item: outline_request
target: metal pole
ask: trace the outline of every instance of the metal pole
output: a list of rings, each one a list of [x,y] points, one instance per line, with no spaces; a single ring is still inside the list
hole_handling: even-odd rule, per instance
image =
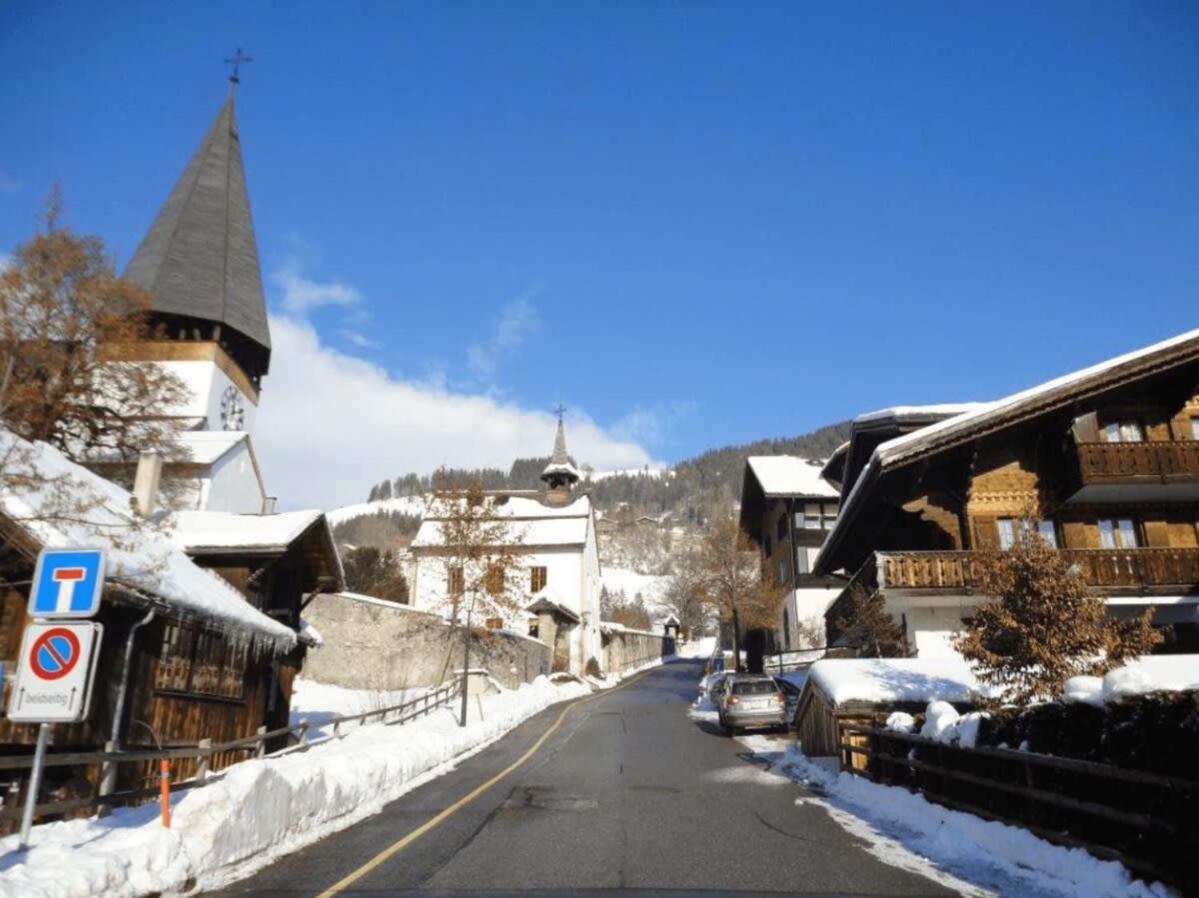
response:
[[[50,725],[46,723],[40,723],[30,781],[22,818],[20,836],[18,848],[23,850],[28,844],[44,767],[44,759],[49,736]]]
[[[464,660],[462,683],[462,694],[460,727],[467,726],[469,670],[471,627],[471,617],[473,609],[473,598],[468,605],[465,633]]]

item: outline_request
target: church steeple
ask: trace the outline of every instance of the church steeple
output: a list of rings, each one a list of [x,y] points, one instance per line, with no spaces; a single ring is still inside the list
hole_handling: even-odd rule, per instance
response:
[[[268,371],[271,347],[264,294],[234,106],[233,90],[129,262],[124,274],[152,294],[155,316],[173,338],[210,340],[220,343],[255,383]]]
[[[540,478],[547,486],[547,498],[569,500],[571,491],[580,478],[579,472],[571,460],[567,450],[563,419],[564,410],[559,406],[557,428],[554,447],[550,462],[544,470]]]

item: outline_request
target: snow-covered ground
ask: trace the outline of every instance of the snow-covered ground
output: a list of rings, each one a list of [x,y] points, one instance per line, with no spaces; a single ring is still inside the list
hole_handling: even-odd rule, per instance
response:
[[[739,737],[766,773],[806,784],[815,794],[797,797],[796,804],[820,805],[842,827],[865,842],[868,850],[881,861],[920,874],[968,896],[1015,896],[1022,898],[1175,898],[1176,892],[1161,883],[1147,884],[1134,878],[1120,863],[1100,860],[1083,850],[1060,847],[1040,839],[1026,830],[943,808],[904,788],[883,786],[814,762],[801,753],[793,735],[752,735]],[[703,720],[710,712],[696,705],[691,715]]]
[[[322,724],[335,717],[350,716],[395,706],[424,694],[429,690],[423,687],[400,690],[382,690],[352,689],[317,682],[298,676],[294,683],[290,714],[290,725],[296,725],[305,720],[314,727],[309,733],[310,739],[325,734]]]
[[[543,676],[530,685],[471,701],[468,726],[460,728],[452,711],[445,708],[403,726],[369,725],[301,752],[242,762],[216,775],[210,784],[175,796],[171,829],[162,828],[155,805],[119,810],[108,816],[34,826],[30,848],[18,855],[15,835],[0,840],[0,896],[7,898],[74,898],[78,896],[136,896],[214,887],[245,876],[287,854],[380,811],[385,804],[422,783],[444,773],[550,704],[589,693],[591,687],[574,681],[555,683]],[[370,709],[376,703],[390,703],[394,695],[376,696],[299,681],[296,715],[313,719]]]
[[[642,598],[655,628],[676,612],[674,607],[665,601],[671,579],[668,575],[644,574],[628,568],[609,566],[605,564],[601,570],[602,585],[612,596],[621,595],[627,600],[632,601],[639,594]]]
[[[381,512],[423,516],[428,500],[422,496],[405,496],[369,502],[353,504],[336,508],[326,512],[326,517],[332,527],[346,521],[363,516],[376,514]]]

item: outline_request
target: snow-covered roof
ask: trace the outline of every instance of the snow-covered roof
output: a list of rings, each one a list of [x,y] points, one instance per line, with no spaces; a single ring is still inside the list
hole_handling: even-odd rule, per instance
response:
[[[196,464],[211,465],[235,447],[249,438],[249,434],[242,431],[183,431],[178,434],[179,444],[187,450],[189,461]]]
[[[953,658],[841,659],[824,659],[813,664],[808,673],[808,682],[818,689],[835,705],[851,702],[887,703],[894,702],[925,702],[936,700],[951,702],[970,702],[980,694],[990,694],[990,690],[979,683],[966,661],[960,657]]]
[[[839,492],[820,476],[825,461],[807,459],[792,455],[776,455],[772,456],[752,456],[747,459],[747,463],[767,497],[803,497],[838,498]]]
[[[1171,356],[1183,346],[1199,352],[1199,328],[1174,337],[1073,372],[991,402],[972,404],[973,408],[882,443],[876,447],[865,467],[857,477],[844,502],[837,523],[829,534],[815,562],[815,572],[825,573],[826,558],[836,551],[842,536],[853,524],[857,505],[880,471],[901,465],[927,453],[949,446],[1009,419],[1067,402],[1099,386],[1112,375],[1122,373],[1132,374],[1153,371],[1158,358]]]
[[[983,402],[960,402],[958,403],[943,403],[919,405],[901,405],[881,409],[859,415],[854,419],[854,423],[861,424],[879,420],[893,420],[900,422],[929,417],[949,417],[976,410],[988,404]]]
[[[184,511],[177,514],[174,528],[170,535],[175,544],[189,552],[217,549],[265,550],[286,548],[322,517],[322,511],[306,510],[267,515],[251,515],[212,511]]]
[[[252,607],[238,591],[216,574],[199,567],[152,523],[133,514],[129,492],[72,462],[48,444],[26,442],[8,432],[0,430],[0,456],[11,449],[38,484],[28,490],[12,487],[0,493],[0,511],[16,522],[43,547],[105,547],[108,580],[159,599],[185,613],[219,622],[228,628],[244,630],[268,638],[285,647],[294,646],[297,633]],[[72,514],[61,514],[62,502],[69,503]]]
[[[493,519],[507,519],[512,521],[513,544],[533,546],[554,546],[581,545],[586,542],[591,515],[590,497],[582,496],[565,505],[556,507],[544,504],[532,496],[503,496],[492,507]],[[443,544],[441,524],[446,514],[445,502],[451,500],[439,500],[432,504],[411,545],[414,549],[439,546]]]

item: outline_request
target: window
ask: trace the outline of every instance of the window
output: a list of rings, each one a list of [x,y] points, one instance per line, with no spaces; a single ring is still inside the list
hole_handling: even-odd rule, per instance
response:
[[[248,646],[231,642],[225,636],[205,630],[197,631],[179,624],[169,624],[165,627],[154,682],[155,689],[234,699],[242,699],[248,660]]]
[[[796,571],[800,574],[806,574],[810,572],[808,554],[806,547],[797,547],[796,552]]]
[[[998,518],[997,526],[1000,549],[1009,549],[1015,544],[1017,531],[1028,537],[1033,531],[1034,524],[1026,519]],[[1054,522],[1048,519],[1042,519],[1035,522],[1035,532],[1049,546],[1056,548],[1058,544],[1056,534],[1056,528]]]
[[[487,570],[484,580],[484,587],[489,594],[495,596],[502,595],[505,591],[505,569],[497,565],[492,565]]]
[[[1134,520],[1130,518],[1119,518],[1115,519],[1098,519],[1098,527],[1101,547],[1106,549],[1129,548],[1135,548],[1139,546],[1139,539],[1136,525]]]
[[[1122,420],[1107,424],[1103,429],[1104,437],[1107,442],[1144,442],[1143,430],[1140,423],[1134,420]]]
[[[1199,441],[1199,417],[1192,417],[1191,422],[1192,438]]]
[[[489,617],[486,622],[488,630],[501,630],[504,626],[504,620],[500,617]]]
[[[164,629],[154,684],[156,689],[181,692],[187,690],[190,676],[194,632],[175,624],[168,624]]]
[[[448,568],[447,573],[447,589],[450,596],[461,596],[465,590],[464,572],[461,566],[454,565]]]
[[[530,568],[530,590],[535,593],[543,589],[547,584],[547,567],[543,566],[535,566]]]
[[[837,503],[825,503],[823,506],[824,522],[824,529],[829,530],[833,529],[837,519],[839,507]]]
[[[822,515],[820,503],[806,503],[804,510],[804,520],[803,525],[804,529],[813,529],[817,530],[822,529]]]

